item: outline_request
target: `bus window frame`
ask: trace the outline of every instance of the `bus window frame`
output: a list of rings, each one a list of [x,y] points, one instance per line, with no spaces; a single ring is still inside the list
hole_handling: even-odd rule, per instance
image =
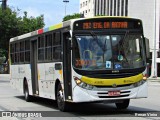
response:
[[[53,34],[50,32],[50,33],[45,34],[45,40],[46,42],[45,42],[45,61],[50,62],[52,61],[52,44],[53,44]],[[51,55],[51,58],[50,59],[48,59],[48,54],[49,54],[48,49],[51,49],[50,51],[51,53],[50,54]],[[49,46],[48,41],[50,41],[51,43]],[[50,38],[49,40],[48,38]],[[49,37],[46,37],[49,36]],[[51,40],[51,41],[50,41]]]

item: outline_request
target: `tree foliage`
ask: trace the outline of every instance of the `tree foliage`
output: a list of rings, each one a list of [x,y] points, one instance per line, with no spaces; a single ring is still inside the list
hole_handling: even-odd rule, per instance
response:
[[[82,15],[78,13],[74,13],[73,15],[67,15],[63,18],[63,22],[68,20],[77,18],[81,18]]]
[[[9,42],[10,38],[18,36],[22,34],[24,34],[41,28],[45,26],[44,25],[43,15],[41,15],[37,17],[32,17],[34,16],[29,17],[27,14],[27,12],[24,12],[24,15],[22,17],[20,16],[19,15],[20,10],[13,10],[8,7],[7,8],[6,10],[2,11],[2,9],[0,6],[0,50],[2,51],[6,51],[5,54],[6,57],[8,57],[7,52],[9,49]]]

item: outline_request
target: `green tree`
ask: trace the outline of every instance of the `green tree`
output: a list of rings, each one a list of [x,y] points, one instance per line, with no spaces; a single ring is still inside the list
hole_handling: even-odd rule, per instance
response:
[[[77,18],[81,18],[82,15],[78,13],[74,13],[73,15],[67,15],[63,18],[63,22],[68,20]]]
[[[18,24],[20,31],[21,29],[20,34],[22,34],[27,33],[41,28],[44,27],[44,21],[43,20],[44,16],[42,15],[41,15],[37,17],[36,18],[31,16],[32,17],[28,17],[28,15],[26,11],[25,10],[24,15],[19,22],[19,24]]]
[[[10,38],[18,36],[22,34],[24,34],[38,29],[43,28],[45,24],[44,23],[43,15],[41,15],[37,17],[29,17],[27,14],[27,12],[24,12],[24,15],[22,17],[18,15],[20,11],[21,10],[13,10],[8,7],[7,8],[6,10],[2,11],[2,9],[0,6],[0,53],[2,53],[2,51],[4,56],[4,52],[5,50],[5,57],[8,58],[9,42]]]

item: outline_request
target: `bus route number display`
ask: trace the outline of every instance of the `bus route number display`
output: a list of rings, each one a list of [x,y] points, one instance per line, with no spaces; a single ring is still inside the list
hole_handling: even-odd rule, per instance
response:
[[[85,30],[90,29],[113,29],[111,28],[116,29],[123,29],[128,28],[128,22],[84,22],[83,25],[83,29],[87,29]]]

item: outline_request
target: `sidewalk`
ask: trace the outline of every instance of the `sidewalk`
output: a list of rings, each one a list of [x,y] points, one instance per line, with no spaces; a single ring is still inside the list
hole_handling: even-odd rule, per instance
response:
[[[0,74],[0,80],[6,80],[6,81],[10,80],[10,74]]]
[[[160,82],[160,77],[156,77],[156,78],[149,77],[148,80],[154,82]]]

